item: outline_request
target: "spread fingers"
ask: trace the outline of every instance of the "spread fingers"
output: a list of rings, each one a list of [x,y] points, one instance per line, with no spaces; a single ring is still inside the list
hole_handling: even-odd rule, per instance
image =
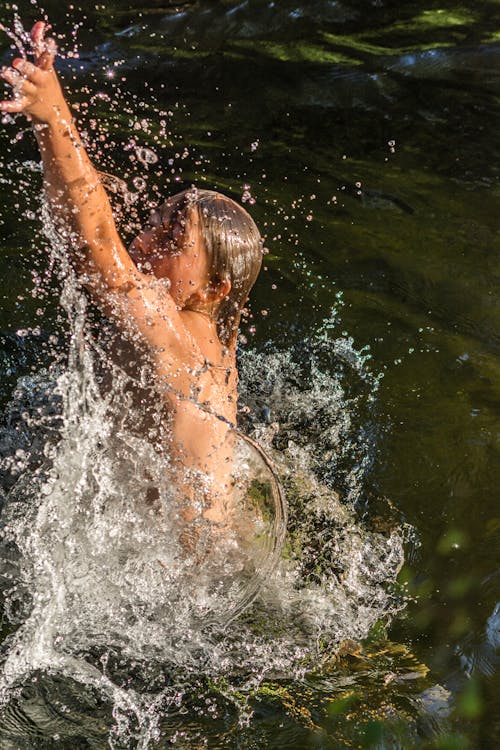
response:
[[[55,39],[51,38],[45,38],[46,32],[51,28],[50,25],[43,22],[37,22],[33,27],[31,31],[31,37],[34,56],[36,65],[43,70],[48,70],[52,67],[54,59],[57,53],[57,45]]]
[[[35,89],[34,84],[27,80],[19,71],[12,68],[5,67],[1,69],[0,76],[13,87],[15,95],[19,96],[20,92],[27,93],[32,93]]]
[[[57,54],[57,42],[52,38],[48,38],[45,43],[45,49],[36,58],[36,65],[41,69],[46,71],[51,69],[53,66],[54,60]]]
[[[13,61],[12,66],[15,70],[21,74],[23,78],[34,83],[38,83],[40,80],[40,69],[35,65],[27,60],[21,58],[17,58]]]
[[[8,67],[2,67],[0,75],[3,79],[13,87],[19,85],[23,79],[20,73],[13,69]]]
[[[34,45],[39,45],[43,43],[44,39],[45,32],[49,27],[46,23],[42,21],[38,21],[33,26],[30,33],[31,39]]]
[[[11,113],[15,113],[22,112],[26,106],[27,102],[26,97],[20,97],[16,99],[0,101],[0,111]]]
[[[49,28],[47,24],[43,22],[39,21],[33,27],[30,34],[34,53],[35,59],[39,58],[41,54],[45,51],[45,31]]]

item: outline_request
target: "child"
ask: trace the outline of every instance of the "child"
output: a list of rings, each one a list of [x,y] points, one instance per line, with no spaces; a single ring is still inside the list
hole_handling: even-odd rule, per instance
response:
[[[39,21],[31,31],[35,62],[18,58],[0,74],[13,88],[13,99],[0,102],[0,110],[7,113],[23,113],[32,123],[43,161],[44,185],[57,231],[63,237],[75,269],[97,304],[138,348],[145,345],[152,361],[157,393],[161,391],[168,414],[169,454],[183,470],[184,496],[193,498],[193,474],[207,478],[209,489],[205,492],[201,516],[216,524],[225,524],[231,479],[232,445],[230,428],[236,421],[238,375],[235,360],[236,338],[241,311],[260,269],[263,245],[255,223],[242,207],[221,194],[193,188],[171,198],[151,214],[149,225],[133,241],[127,251],[118,234],[107,195],[85,151],[53,67],[56,50],[55,40],[45,38],[46,25]],[[189,521],[197,515],[194,501],[182,514]]]

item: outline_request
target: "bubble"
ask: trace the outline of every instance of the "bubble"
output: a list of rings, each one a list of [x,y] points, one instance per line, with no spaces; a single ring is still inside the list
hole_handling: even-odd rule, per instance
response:
[[[139,161],[146,166],[157,163],[158,161],[158,156],[151,148],[141,147],[136,149],[135,153],[138,160]]]

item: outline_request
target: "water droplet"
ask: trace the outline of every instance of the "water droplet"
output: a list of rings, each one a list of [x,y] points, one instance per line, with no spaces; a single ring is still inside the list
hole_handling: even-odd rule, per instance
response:
[[[156,153],[151,149],[145,147],[137,148],[135,152],[138,160],[139,161],[146,166],[150,164],[154,164],[158,161],[158,157]]]
[[[133,180],[133,184],[137,191],[143,191],[146,187],[146,182],[144,178],[140,177],[135,177]]]

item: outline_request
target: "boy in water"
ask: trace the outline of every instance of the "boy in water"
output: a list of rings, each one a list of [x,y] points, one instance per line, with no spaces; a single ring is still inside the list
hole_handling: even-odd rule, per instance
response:
[[[232,450],[230,427],[236,423],[237,396],[236,339],[241,311],[261,267],[262,241],[255,223],[242,207],[219,193],[193,189],[172,197],[151,214],[149,224],[126,249],[118,234],[108,197],[85,151],[53,66],[56,53],[55,40],[45,38],[46,25],[40,21],[31,29],[34,62],[18,58],[1,71],[2,78],[13,87],[13,98],[0,102],[0,110],[6,113],[22,113],[32,122],[43,163],[44,185],[57,231],[63,237],[79,277],[103,312],[140,348],[145,345],[153,362],[157,391],[161,391],[169,416],[169,452],[188,475],[200,474],[207,478],[211,489],[206,492],[201,515],[214,523],[226,525],[231,486]],[[192,520],[198,513],[191,504],[183,513],[185,520]],[[192,488],[183,487],[184,496],[193,497]]]

